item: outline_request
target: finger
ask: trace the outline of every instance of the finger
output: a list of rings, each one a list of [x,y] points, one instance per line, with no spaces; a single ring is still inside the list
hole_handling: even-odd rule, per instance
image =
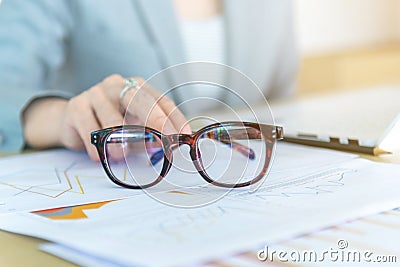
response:
[[[155,98],[157,102],[160,107],[168,117],[174,126],[174,128],[179,131],[178,132],[182,133],[191,134],[192,132],[187,120],[183,114],[180,110],[175,104],[173,100],[168,97],[155,89],[151,86],[146,84],[144,86],[147,91]]]
[[[75,128],[79,135],[85,147],[88,154],[92,160],[99,161],[99,157],[95,147],[91,143],[90,133],[94,131],[100,129],[100,127],[97,121],[93,111],[89,103],[85,101],[79,101],[86,104],[82,105],[79,109],[76,109],[73,116],[75,123]]]
[[[143,85],[144,81],[143,79],[139,78],[132,78],[137,81],[139,85],[137,86],[133,86],[129,88],[128,87],[128,91],[126,91],[125,95],[122,96],[122,99],[120,99],[120,104],[122,107],[124,111],[128,109],[132,102],[137,101],[135,100],[136,94],[137,92],[142,91],[141,86]],[[120,88],[120,94],[126,88],[125,86],[122,88]]]
[[[124,124],[131,125],[138,125],[142,124],[142,121],[135,115],[131,115],[130,113],[126,113],[124,117]]]
[[[74,124],[75,123],[66,121],[65,124],[65,128],[63,128],[63,133],[61,137],[60,136],[61,142],[65,147],[66,147],[73,150],[84,150],[85,146],[82,140],[81,139],[79,134],[75,128]]]
[[[86,91],[86,96],[92,107],[94,111],[96,117],[100,124],[102,128],[106,128],[121,125],[123,124],[123,117],[119,109],[119,104],[118,107],[115,103],[111,102],[107,95],[104,93],[105,89],[99,85],[98,85],[91,88],[90,90]]]
[[[178,132],[168,117],[163,111],[157,104],[154,104],[152,108],[151,109],[149,114],[144,114],[142,115],[147,115],[147,119],[145,119],[145,125],[151,127],[160,131],[165,134],[173,134],[178,133]]]
[[[134,98],[132,100],[131,104],[127,107],[127,111],[131,113],[136,115],[145,125],[151,127],[160,131],[166,134],[170,134],[177,133],[177,131],[172,123],[164,112],[156,102],[153,96],[145,90],[139,89],[135,94]]]
[[[127,142],[120,141],[115,143],[111,142],[107,143],[106,148],[107,157],[112,159],[113,161],[120,162],[121,162],[127,157],[125,156],[129,154],[129,150],[130,150]]]
[[[95,86],[88,91],[86,96],[88,97],[91,104],[97,120],[100,124],[102,128],[106,128],[116,126],[123,125],[123,117],[116,105],[110,101],[101,86]],[[115,138],[116,142],[107,143],[107,148],[106,152],[108,157],[115,161],[120,162],[125,158],[125,154],[129,152],[127,150],[126,141],[122,138]]]
[[[106,78],[99,84],[98,85],[105,89],[104,92],[112,102],[119,105],[120,99],[119,100],[120,93],[124,87],[125,85],[125,80],[121,75],[115,74],[111,75]]]

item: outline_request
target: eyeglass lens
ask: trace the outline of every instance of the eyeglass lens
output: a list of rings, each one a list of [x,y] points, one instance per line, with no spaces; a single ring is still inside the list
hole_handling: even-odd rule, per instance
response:
[[[254,128],[242,126],[227,126],[213,129],[202,134],[197,141],[198,149],[201,156],[200,161],[204,170],[213,181],[230,185],[234,185],[251,181],[257,177],[263,170],[266,156],[266,145],[260,131]]]
[[[145,186],[152,183],[157,180],[161,172],[164,161],[162,140],[153,133],[140,130],[126,130],[124,129],[110,134],[106,141],[106,157],[110,170],[116,179],[117,179],[124,184],[136,186]],[[153,165],[150,161],[150,157],[156,154],[157,160],[153,160]]]
[[[196,153],[198,158],[199,166],[212,181],[229,185],[233,185],[251,181],[261,174],[265,166],[267,150],[266,143],[263,136],[259,130],[255,128],[244,126],[220,126],[203,132],[195,138]],[[106,140],[106,157],[110,170],[116,179],[125,184],[137,186],[145,186],[152,183],[158,179],[163,168],[164,160],[165,148],[162,141],[156,134],[138,129],[125,129],[110,133]],[[189,155],[182,157],[178,157],[174,156],[172,169],[175,166],[181,166],[188,165],[183,162],[179,165],[179,161],[184,161],[190,159]],[[196,178],[199,185],[204,184],[204,180]],[[189,149],[182,149],[189,154]],[[173,180],[178,182],[176,177],[172,177]]]

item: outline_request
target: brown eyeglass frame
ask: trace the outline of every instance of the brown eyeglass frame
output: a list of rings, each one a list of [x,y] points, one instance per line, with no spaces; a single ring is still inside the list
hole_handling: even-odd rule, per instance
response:
[[[181,145],[186,144],[190,146],[190,155],[195,167],[198,172],[207,182],[217,186],[228,188],[236,188],[248,186],[257,183],[263,178],[267,171],[272,157],[272,150],[276,140],[283,140],[283,128],[279,126],[249,122],[241,122],[230,121],[226,122],[215,123],[204,127],[192,134],[178,134],[166,135],[156,130],[149,127],[134,125],[125,125],[112,127],[95,131],[91,133],[91,142],[96,148],[103,167],[108,177],[116,184],[123,187],[133,189],[144,189],[156,185],[165,177],[172,166],[172,154],[173,150]],[[266,155],[263,168],[259,175],[250,181],[234,184],[221,183],[213,180],[205,171],[202,165],[200,152],[197,146],[198,141],[203,135],[211,130],[225,127],[246,127],[257,130],[257,132],[246,131],[245,139],[260,139],[259,132],[261,134],[266,146]],[[164,160],[161,172],[156,180],[146,185],[132,185],[123,183],[120,179],[116,178],[110,168],[108,163],[106,150],[107,140],[110,135],[121,130],[138,130],[155,135],[162,141],[162,148]],[[251,149],[241,144],[232,142],[227,135],[227,139],[219,140],[223,143],[229,144],[232,148],[245,155],[251,157],[252,153]],[[207,138],[212,138],[212,136],[207,136]]]

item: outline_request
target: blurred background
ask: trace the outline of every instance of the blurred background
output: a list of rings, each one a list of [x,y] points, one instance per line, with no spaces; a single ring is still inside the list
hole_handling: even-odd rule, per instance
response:
[[[387,85],[400,85],[400,0],[295,0],[295,7],[296,23],[301,59],[297,94],[303,95],[313,93],[357,89]]]
[[[295,17],[301,61],[298,77],[297,94],[302,95],[313,93],[357,89],[387,85],[400,85],[400,0],[295,0]]]

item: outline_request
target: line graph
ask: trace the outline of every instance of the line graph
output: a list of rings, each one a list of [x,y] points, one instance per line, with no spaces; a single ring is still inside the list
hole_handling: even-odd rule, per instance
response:
[[[267,200],[273,197],[282,197],[286,198],[290,197],[294,197],[302,195],[316,195],[333,193],[345,185],[345,181],[344,180],[346,175],[357,171],[353,169],[341,168],[333,168],[316,172],[306,175],[293,178],[294,177],[282,177],[273,181],[265,181],[265,185],[256,191],[251,197],[261,200]],[[250,196],[248,192],[241,192],[234,196],[246,198]]]
[[[112,183],[105,173],[99,162],[94,162],[84,153],[61,150],[55,150],[19,156],[0,161],[0,213],[21,210],[28,211],[84,204],[145,194],[142,190],[131,190],[122,188]],[[233,190],[227,195],[252,201],[263,201],[273,198],[285,198],[303,195],[314,195],[327,194],[338,189],[348,173],[353,170],[336,168],[351,158],[338,155],[329,153],[325,154],[321,152],[306,153],[302,150],[287,147],[274,165],[264,184],[254,193],[248,195],[247,190]],[[221,188],[208,187],[204,190],[183,190],[167,187],[162,187],[160,183],[152,192],[164,197],[169,201],[185,201],[185,203],[204,203],[208,198],[221,193]],[[175,173],[176,177],[182,180],[181,173]],[[129,175],[125,169],[124,176]],[[307,158],[303,155],[313,155]]]
[[[68,176],[68,170],[59,171],[55,169],[50,171],[48,170],[39,171],[37,170],[33,170],[18,172],[14,173],[5,177],[0,177],[0,185],[7,186],[12,188],[16,190],[15,193],[10,195],[9,197],[15,196],[28,193],[36,194],[51,198],[56,198],[66,193],[85,194],[85,191],[78,175],[75,175],[73,180]],[[44,183],[32,185],[32,180],[37,178],[35,177],[40,177],[44,178]],[[41,179],[37,179],[40,181]]]
[[[108,200],[118,199],[142,193],[141,192],[129,190],[116,190],[117,186],[112,183],[104,172],[99,162],[94,162],[84,153],[63,150],[50,151],[35,153],[16,157],[0,161],[0,214],[19,210],[24,211],[28,210],[30,211],[84,204]]]

